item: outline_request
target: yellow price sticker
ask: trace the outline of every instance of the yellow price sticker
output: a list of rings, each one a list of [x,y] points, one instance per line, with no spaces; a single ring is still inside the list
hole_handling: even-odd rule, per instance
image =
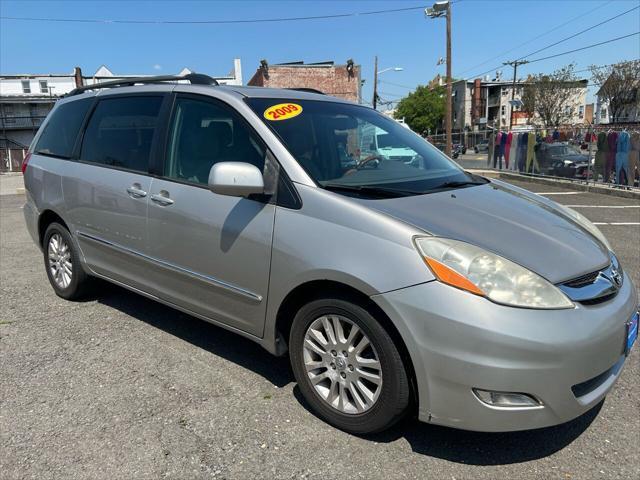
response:
[[[303,109],[300,105],[292,103],[282,103],[280,104],[274,105],[265,110],[263,115],[265,119],[272,121],[277,121],[286,120],[294,117],[302,113]]]

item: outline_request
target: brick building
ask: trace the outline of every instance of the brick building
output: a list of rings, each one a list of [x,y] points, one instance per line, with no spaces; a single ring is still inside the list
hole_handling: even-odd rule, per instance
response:
[[[303,61],[270,65],[263,59],[260,66],[246,85],[279,88],[310,88],[319,90],[326,94],[357,102],[361,101],[361,67],[349,59],[345,65],[336,65],[332,62],[312,63],[306,65]]]

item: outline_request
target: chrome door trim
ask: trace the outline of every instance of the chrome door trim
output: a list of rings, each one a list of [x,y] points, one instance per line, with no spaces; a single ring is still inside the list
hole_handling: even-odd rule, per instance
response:
[[[262,296],[237,286],[228,283],[213,277],[202,274],[155,258],[117,244],[80,231],[76,231],[76,235],[83,238],[103,245],[118,251],[122,253],[138,257],[156,265],[178,273],[183,274],[212,286],[243,297],[257,303],[262,302],[263,298]]]

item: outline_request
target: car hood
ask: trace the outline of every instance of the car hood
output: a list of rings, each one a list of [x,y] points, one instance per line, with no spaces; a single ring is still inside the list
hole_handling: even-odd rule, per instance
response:
[[[537,273],[553,283],[563,282],[606,267],[610,261],[609,252],[605,246],[550,200],[499,181],[493,181],[485,185],[473,186],[416,196],[377,200],[355,199],[371,208],[408,223],[430,234],[465,241],[500,255]]]

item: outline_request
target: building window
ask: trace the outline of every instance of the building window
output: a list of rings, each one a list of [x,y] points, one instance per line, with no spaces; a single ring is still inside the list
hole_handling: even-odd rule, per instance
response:
[[[579,106],[579,117],[580,119],[584,118],[584,106],[580,105],[582,106]]]
[[[501,108],[501,115],[504,116],[506,115],[506,105],[502,105]]]
[[[29,80],[23,80],[21,81],[22,89],[23,93],[27,94],[31,93],[31,89]]]
[[[606,107],[602,107],[601,110],[600,115],[601,119],[606,119],[608,118],[607,111]]]
[[[47,82],[46,80],[41,80],[39,81],[40,93],[47,93],[49,92]]]

